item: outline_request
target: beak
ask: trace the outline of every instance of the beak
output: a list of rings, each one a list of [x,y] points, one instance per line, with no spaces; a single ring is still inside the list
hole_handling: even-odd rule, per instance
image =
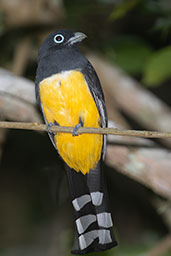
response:
[[[84,33],[80,32],[78,32],[74,33],[74,36],[69,39],[67,43],[71,44],[72,45],[76,43],[79,43],[80,42],[87,37]]]

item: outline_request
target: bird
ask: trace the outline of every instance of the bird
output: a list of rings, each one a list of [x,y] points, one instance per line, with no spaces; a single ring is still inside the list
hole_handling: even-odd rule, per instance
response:
[[[109,205],[108,195],[104,173],[102,166],[105,154],[106,146],[106,135],[98,134],[78,134],[79,127],[95,127],[93,128],[107,127],[107,115],[104,96],[100,82],[95,70],[92,65],[82,53],[79,46],[83,39],[87,37],[83,32],[74,32],[68,29],[60,29],[49,34],[40,47],[38,55],[38,63],[35,81],[35,88],[36,98],[42,112],[44,120],[47,126],[48,134],[55,148],[65,164],[66,173],[75,219],[75,233],[74,244],[71,253],[79,255],[107,250],[117,245],[113,230],[113,223]],[[54,126],[66,126],[73,127],[73,134],[52,132],[51,127]]]

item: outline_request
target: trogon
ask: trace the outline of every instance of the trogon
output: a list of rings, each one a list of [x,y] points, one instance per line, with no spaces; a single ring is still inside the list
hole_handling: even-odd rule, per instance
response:
[[[105,103],[102,89],[96,73],[93,67],[90,63],[79,50],[79,43],[87,36],[79,31],[75,33],[69,30],[59,30],[52,33],[45,39],[39,51],[38,58],[38,64],[36,78],[36,97],[41,109],[46,124],[48,128],[48,133],[53,144],[60,156],[64,161],[66,165],[66,170],[73,208],[75,213],[75,238],[73,248],[71,252],[74,254],[85,254],[89,252],[95,252],[109,249],[117,245],[113,232],[113,226],[111,214],[108,205],[108,196],[102,166],[106,145],[106,136],[99,134],[84,134],[78,135],[78,131],[79,127],[95,127],[93,128],[107,127],[107,117]],[[74,127],[73,134],[61,133],[53,133],[49,128],[53,125]]]

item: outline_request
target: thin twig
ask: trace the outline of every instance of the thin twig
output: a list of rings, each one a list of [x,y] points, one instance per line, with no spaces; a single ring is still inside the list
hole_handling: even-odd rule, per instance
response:
[[[82,133],[93,134],[108,134],[112,135],[129,136],[143,137],[150,138],[171,138],[171,132],[163,132],[151,131],[131,130],[122,130],[115,128],[88,128],[82,127],[78,129],[78,134],[84,134]],[[46,125],[38,123],[33,123],[15,122],[11,122],[1,121],[0,124],[0,128],[18,129],[31,130],[43,131],[47,131],[47,129]],[[55,132],[66,133],[73,133],[73,127],[51,126],[51,130]]]

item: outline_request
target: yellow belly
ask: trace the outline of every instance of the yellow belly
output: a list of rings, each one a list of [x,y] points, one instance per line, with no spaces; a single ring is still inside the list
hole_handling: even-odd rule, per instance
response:
[[[40,97],[45,117],[48,123],[56,121],[60,126],[74,126],[79,123],[79,117],[83,122],[85,127],[99,127],[100,117],[95,103],[86,83],[86,82],[82,73],[78,71],[67,71],[52,76],[43,80],[40,84]],[[85,174],[95,167],[101,156],[102,147],[103,141],[103,136],[96,134],[84,134],[73,137],[72,134],[57,133],[54,137],[55,142],[59,153],[69,167],[73,168],[76,171],[80,171]]]

